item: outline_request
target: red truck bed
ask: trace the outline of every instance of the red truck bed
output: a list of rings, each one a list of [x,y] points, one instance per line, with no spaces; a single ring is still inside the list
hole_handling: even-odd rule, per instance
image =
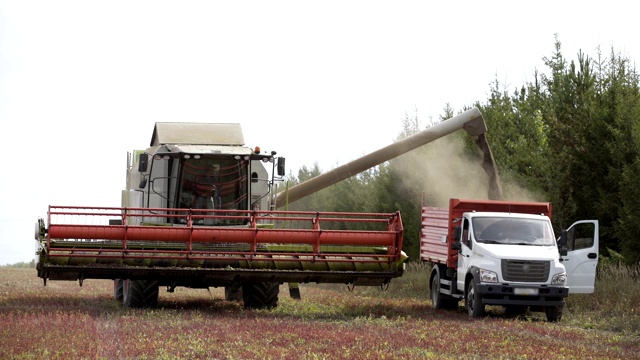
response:
[[[481,212],[501,212],[512,213],[541,214],[551,217],[551,203],[543,202],[498,201],[494,200],[473,200],[451,199],[448,208],[425,206],[423,197],[422,210],[420,256],[421,261],[443,264],[456,268],[458,251],[451,249],[452,236],[454,229],[463,213],[472,211]]]

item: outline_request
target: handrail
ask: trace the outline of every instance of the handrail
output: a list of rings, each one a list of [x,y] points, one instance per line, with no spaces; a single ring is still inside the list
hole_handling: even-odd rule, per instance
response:
[[[393,213],[356,213],[334,212],[226,210],[62,206],[49,206],[48,225],[45,251],[48,259],[59,258],[107,262],[125,259],[154,260],[240,260],[247,261],[353,263],[394,263],[402,258],[402,224],[399,212]]]

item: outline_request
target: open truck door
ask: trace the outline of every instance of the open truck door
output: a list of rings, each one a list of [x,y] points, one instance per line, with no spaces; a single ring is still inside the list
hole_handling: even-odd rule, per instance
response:
[[[599,244],[599,231],[598,220],[584,220],[573,223],[566,231],[566,246],[567,254],[560,257],[565,267],[568,277],[567,281],[570,293],[593,293],[594,289],[596,272],[599,254],[598,250]]]

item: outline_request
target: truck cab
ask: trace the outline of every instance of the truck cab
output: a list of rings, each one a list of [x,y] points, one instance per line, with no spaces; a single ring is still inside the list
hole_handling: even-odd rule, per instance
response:
[[[545,312],[549,321],[558,321],[561,317],[566,297],[571,293],[590,293],[594,291],[595,275],[598,258],[598,247],[599,233],[597,220],[583,220],[575,223],[557,237],[554,233],[551,221],[551,204],[539,202],[517,202],[486,200],[470,200],[450,199],[449,208],[432,208],[423,206],[421,245],[421,259],[433,264],[430,280],[432,302],[436,308],[457,307],[458,300],[464,300],[469,316],[476,317],[484,315],[486,305],[496,305],[505,307],[506,311],[513,314],[523,313],[527,310]]]
[[[458,262],[456,276],[456,287],[460,293],[464,293],[467,309],[472,316],[481,316],[484,312],[484,305],[504,305],[511,311],[523,311],[527,306],[536,309],[544,309],[550,321],[557,321],[561,316],[561,310],[569,293],[590,293],[594,291],[595,273],[598,249],[597,221],[581,221],[571,226],[562,241],[557,240],[554,234],[550,219],[543,215],[504,213],[464,213],[461,220],[459,240],[454,242],[454,247],[459,248]]]

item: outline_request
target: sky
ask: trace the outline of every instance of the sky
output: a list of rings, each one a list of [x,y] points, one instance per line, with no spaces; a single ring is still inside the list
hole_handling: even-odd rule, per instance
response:
[[[576,61],[578,50],[594,58],[599,47],[606,57],[613,49],[635,62],[640,56],[640,43],[636,38],[636,12],[624,1],[392,1],[58,1],[0,0],[0,141],[5,155],[0,180],[0,265],[32,260],[35,255],[34,229],[37,218],[45,218],[49,205],[120,206],[120,193],[125,186],[127,152],[148,147],[155,122],[240,122],[247,145],[275,151],[287,159],[287,172],[296,175],[299,167],[317,164],[325,172],[390,144],[402,130],[402,118],[417,116],[423,125],[439,117],[447,103],[456,111],[488,98],[490,83],[497,79],[509,92],[532,80],[534,70],[546,71],[543,59],[552,55],[556,34],[567,59]]]

